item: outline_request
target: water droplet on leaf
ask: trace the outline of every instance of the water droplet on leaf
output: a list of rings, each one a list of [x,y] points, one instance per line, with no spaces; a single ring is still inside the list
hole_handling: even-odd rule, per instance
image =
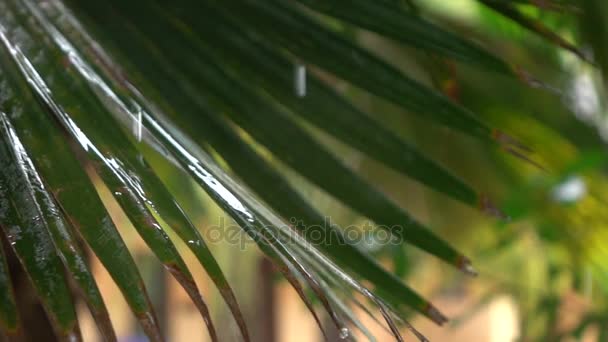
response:
[[[340,331],[339,335],[340,339],[344,340],[348,338],[350,335],[348,328],[343,327],[345,328],[341,328]]]

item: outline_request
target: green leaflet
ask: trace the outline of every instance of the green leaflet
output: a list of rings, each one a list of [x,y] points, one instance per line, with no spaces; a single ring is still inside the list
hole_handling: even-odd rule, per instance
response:
[[[297,272],[309,284],[328,312],[337,328],[341,331],[345,329],[344,324],[331,305],[325,293],[320,287],[316,276],[310,273],[310,265],[303,264],[295,254],[292,247],[287,247],[280,238],[280,228],[283,224],[243,189],[226,177],[224,173],[215,167],[208,156],[203,157],[199,152],[197,158],[189,152],[172,137],[170,133],[163,128],[164,124],[149,117],[150,127],[175,155],[178,162],[194,179],[245,231],[257,244],[267,257],[269,257],[294,288],[309,309],[312,309],[299,284],[296,277]],[[227,189],[223,183],[229,184]],[[254,208],[251,212],[248,208]],[[313,314],[317,322],[318,318]]]
[[[203,167],[209,165],[192,156],[163,129],[159,123],[150,118],[148,121],[154,130],[159,133],[158,137],[170,148],[177,158],[177,161],[210,196],[217,203],[233,218],[256,243],[262,251],[273,263],[278,270],[282,273],[298,294],[319,324],[319,320],[308,299],[303,292],[295,274],[299,272],[302,276],[313,289],[318,297],[322,302],[338,328],[342,327],[341,321],[336,315],[322,291],[316,286],[316,280],[307,271],[306,266],[302,265],[294,258],[289,249],[285,248],[272,232],[267,228],[269,224],[258,218],[256,214],[251,212],[227,189],[219,182]]]
[[[479,206],[479,197],[473,189],[440,166],[427,158],[415,148],[411,146],[373,120],[368,114],[361,111],[312,74],[307,76],[307,94],[303,97],[297,97],[292,90],[294,65],[283,56],[272,51],[270,47],[262,41],[252,41],[243,36],[224,18],[218,13],[206,8],[210,19],[203,21],[197,20],[196,13],[188,12],[181,13],[183,32],[193,44],[206,44],[205,50],[214,54],[238,73],[240,77],[265,88],[269,95],[289,108],[295,114],[305,119],[339,139],[398,171],[418,180],[432,188],[470,205]],[[170,13],[171,7],[165,9],[165,14]],[[179,21],[175,18],[167,17],[174,22]]]
[[[12,336],[19,330],[21,325],[15,301],[14,292],[8,267],[5,254],[4,248],[2,243],[0,243],[0,291],[3,295],[0,298],[0,332],[5,334],[7,336]],[[4,223],[8,221],[4,211],[10,205],[8,199],[5,186],[2,181],[0,183],[0,212],[0,221]],[[3,231],[7,231],[3,224],[0,224],[0,229]]]
[[[253,34],[274,44],[277,50],[287,49],[298,60],[315,65],[369,92],[386,99],[424,118],[438,123],[468,135],[492,142],[496,140],[494,131],[467,109],[453,103],[446,97],[409,78],[398,70],[342,36],[330,30],[292,6],[279,0],[261,1],[223,1],[216,8],[233,17],[242,24],[241,29],[245,34]],[[326,58],[329,54],[333,58]]]
[[[587,55],[573,44],[569,42],[548,28],[540,21],[526,16],[515,7],[510,4],[500,0],[477,0],[496,12],[510,19],[522,27],[534,32],[548,41],[562,48],[571,52],[584,61],[589,61]]]
[[[81,166],[71,153],[63,135],[40,107],[35,106],[36,100],[28,91],[26,82],[12,76],[12,82],[8,83],[15,68],[6,64],[3,59],[4,73],[2,80],[3,97],[0,103],[0,109],[9,113],[9,117],[18,132],[25,132],[21,136],[25,149],[29,151],[35,164],[46,184],[76,232],[81,235],[95,253],[121,290],[135,314],[147,326],[156,326],[152,309],[138,271],[125,245],[113,224]]]
[[[608,47],[606,44],[606,39],[608,39],[608,25],[606,20],[608,19],[608,3],[600,0],[584,0],[580,2],[583,9],[584,20],[581,20],[581,27],[586,41],[590,43],[593,50],[594,59],[601,69],[605,84],[608,84]]]
[[[537,164],[529,157],[530,149],[508,134],[485,124],[473,112],[453,102],[443,95],[407,77],[398,70],[347,39],[342,35],[331,30],[296,7],[282,0],[256,1],[247,0],[236,3],[228,1],[214,7],[235,19],[240,25],[240,30],[246,35],[252,35],[261,40],[271,41],[279,53],[287,51],[294,62],[310,64],[325,70],[371,93],[384,98],[424,118],[465,134],[487,142],[492,146],[499,147],[518,158],[542,169],[542,166]],[[479,206],[485,211],[499,217],[504,217],[486,198],[481,198]],[[543,84],[523,70],[517,68],[518,78],[531,85]],[[197,11],[192,8],[186,7],[181,11]]]
[[[176,84],[183,85],[183,81],[171,79],[171,75],[175,77],[176,73],[162,77],[159,75],[163,74],[163,69],[162,65],[166,66],[166,63],[156,64],[152,63],[155,54],[149,52],[145,45],[138,45],[139,37],[135,37],[130,34],[130,30],[126,29],[121,29],[119,25],[118,28],[124,41],[123,45],[120,39],[116,41],[122,48],[122,52],[134,58],[133,63],[139,65],[141,69],[148,77],[158,79],[155,83],[162,88],[161,91],[164,97],[170,98],[173,105],[184,103],[181,107],[185,111],[179,115],[186,115],[191,111],[192,103],[187,100],[181,99],[179,95],[170,95],[182,93],[189,89],[179,89]],[[395,290],[406,291],[398,295],[406,298],[402,302],[409,302],[409,304],[422,310],[427,309],[428,303],[420,298],[414,293],[406,288],[397,280],[389,278],[388,283],[392,282],[392,286],[388,292]],[[195,96],[193,92],[189,92],[195,102],[201,105],[204,101],[201,96],[202,92],[197,92]],[[205,125],[210,125],[216,119],[211,115],[205,122]],[[98,8],[93,12],[97,15],[102,15],[103,11]],[[122,22],[117,16],[113,16],[114,20],[117,25]],[[208,134],[216,128],[210,128],[206,133]],[[142,58],[138,59],[135,56],[139,53]],[[460,261],[465,260],[461,258],[456,259]],[[191,119],[196,119],[192,115]],[[250,172],[255,173],[252,169]],[[461,263],[460,266],[465,266]]]
[[[175,248],[150,211],[154,204],[153,199],[148,199],[138,175],[147,165],[138,155],[120,130],[116,130],[116,124],[109,120],[93,96],[73,74],[63,72],[70,70],[56,67],[58,59],[38,58],[33,67],[25,57],[16,51],[13,56],[24,74],[33,81],[32,86],[42,100],[46,103],[64,126],[78,141],[94,160],[93,164],[144,239],[150,246],[152,250],[166,266],[197,304],[206,322],[210,322],[204,303],[186,266]],[[19,42],[27,51],[33,47],[23,34]],[[160,337],[155,329],[148,329],[150,338],[159,341]],[[37,73],[34,66],[41,70],[48,83],[44,82]],[[58,106],[54,100],[62,104],[63,108]],[[86,113],[82,106],[86,106]],[[82,127],[77,124],[83,122]]]
[[[173,146],[175,154],[178,158],[178,162],[183,165],[185,170],[189,171],[192,176],[209,192],[211,196],[241,224],[252,237],[254,237],[259,234],[260,228],[251,227],[251,224],[259,222],[250,214],[233,198],[227,195],[226,191],[219,188],[220,184],[215,181],[202,166],[199,161],[195,161],[192,156],[185,153],[175,140],[168,136],[166,131],[160,128],[159,123],[150,118],[143,121],[150,124],[152,130],[158,131],[158,137],[165,139],[168,146]],[[282,249],[283,251],[282,256],[289,257],[289,250]],[[97,15],[104,12],[97,7],[94,13]],[[305,273],[305,269],[300,267],[301,273]],[[419,305],[423,307],[428,303],[421,301],[423,305]],[[120,37],[124,37],[127,30]],[[160,71],[156,70],[155,74]],[[437,318],[436,314],[433,318]],[[117,74],[122,74],[118,71]]]
[[[4,142],[13,148],[13,156],[15,160],[15,167],[22,167],[16,171],[15,177],[23,176],[24,194],[30,193],[32,203],[38,211],[39,218],[46,227],[59,256],[74,280],[78,291],[85,300],[103,335],[108,341],[117,340],[106,308],[96,283],[87,265],[86,259],[69,225],[64,219],[60,209],[56,204],[52,196],[47,190],[40,176],[7,116],[4,112],[0,112],[0,123]],[[22,112],[23,108],[14,106],[14,90],[6,83],[3,76],[2,81],[3,96],[1,105],[3,110],[17,116],[30,114]],[[8,53],[8,42],[3,28],[0,28],[3,50]],[[2,59],[0,64],[4,66],[6,70],[11,70],[10,61],[6,58],[7,54]],[[36,215],[34,211],[25,214]],[[17,212],[23,209],[18,207]]]
[[[156,70],[170,63],[176,68],[183,66],[181,75],[190,80],[191,88],[183,90],[191,96],[203,98],[216,105],[225,108],[225,112],[239,125],[295,170],[342,201],[392,232],[399,237],[463,269],[470,267],[468,260],[415,221],[382,194],[373,188],[335,158],[275,106],[258,96],[222,69],[220,61],[200,53],[195,58],[191,53],[187,56],[180,48],[178,36],[173,34],[174,45],[161,45],[160,41],[167,43],[169,40],[159,40],[159,46],[162,51],[167,51],[167,57],[174,60],[157,64]],[[163,28],[162,32],[172,32],[167,28]],[[184,80],[176,80],[178,84],[184,84]],[[146,55],[151,59],[153,51]],[[329,175],[341,175],[337,179]],[[160,31],[155,32],[160,35]]]
[[[572,3],[568,3],[568,1],[552,0],[545,0],[541,1],[535,0],[493,0],[501,3],[511,4],[515,3],[519,5],[525,5],[534,6],[541,10],[547,11],[551,11],[563,13],[576,14],[581,14],[582,11],[578,4]]]
[[[170,119],[179,125],[189,136],[196,137],[200,145],[210,143],[228,163],[234,172],[242,179],[270,205],[286,218],[297,218],[309,226],[325,227],[326,225],[320,214],[313,210],[309,204],[294,191],[289,184],[230,129],[226,124],[212,115],[203,122],[191,116],[173,114]],[[377,290],[384,291],[387,299],[396,306],[407,305],[416,306],[419,300],[413,291],[401,283],[401,281],[379,267],[374,261],[351,245],[347,244],[339,231],[333,225],[328,227],[328,231],[323,232],[324,239],[320,241],[313,238],[318,231],[299,225],[293,227],[302,229],[302,233],[313,243],[320,243],[320,248],[333,257],[342,266],[351,268],[359,275],[370,281]],[[187,113],[194,108],[201,112],[212,111],[201,103],[180,95],[180,89],[174,86],[170,78],[160,79],[161,71],[157,70],[154,84],[158,86],[164,98],[172,104],[171,108],[167,105],[162,107],[169,112]],[[432,307],[428,302],[420,301],[421,308]],[[153,100],[158,103],[164,103],[157,95]],[[145,91],[149,95],[154,91]]]
[[[4,141],[8,142],[15,152],[15,164],[21,166],[21,174],[25,178],[24,182],[33,196],[33,202],[37,204],[40,215],[40,219],[44,221],[59,256],[74,280],[78,291],[85,300],[102,333],[107,340],[114,341],[116,337],[106,308],[96,283],[88,267],[86,258],[79,246],[77,240],[65,221],[60,210],[55,203],[51,195],[47,190],[27,153],[7,117],[4,113],[0,113],[0,125],[2,125],[2,134],[5,135]]]
[[[395,6],[385,1],[347,0],[326,1],[322,0],[296,0],[314,10],[345,21],[360,27],[394,39],[417,48],[449,57],[504,74],[512,74],[512,70],[509,65],[497,57],[468,41],[408,12],[396,10]]]
[[[82,340],[80,333],[69,287],[63,275],[63,267],[48,230],[46,218],[41,210],[38,195],[45,189],[35,187],[29,182],[27,174],[33,171],[30,165],[20,163],[15,154],[15,150],[23,148],[15,144],[14,131],[9,131],[4,113],[0,113],[3,119],[0,125],[0,187],[6,190],[2,202],[11,204],[3,208],[3,232],[32,282],[34,288],[38,294],[58,336],[62,340]]]
[[[263,243],[261,246],[264,251],[272,258],[275,263],[277,263],[277,268],[287,277],[294,287],[302,297],[302,298],[309,308],[312,310],[312,308],[307,298],[304,296],[302,291],[294,276],[292,275],[294,271],[292,266],[287,266],[286,261],[283,260],[284,257],[280,258],[275,250],[273,249],[277,247],[272,247],[272,249],[268,249],[267,243]],[[252,237],[258,236],[258,232],[260,228],[256,230],[252,228],[248,232],[252,234]],[[317,294],[321,299],[324,296],[322,292],[317,292]],[[281,252],[288,257],[288,251],[285,250]],[[328,306],[327,308],[330,313],[334,311]],[[275,242],[270,242],[270,247],[277,243]],[[272,237],[267,237],[263,238],[272,240]],[[316,317],[315,311],[311,311],[315,316]],[[245,224],[244,221],[241,220],[241,224]],[[249,226],[252,225],[247,221],[246,221]],[[327,299],[323,301],[327,303]],[[301,266],[300,269],[304,269]],[[306,278],[310,280],[310,277]],[[227,287],[227,284],[223,285]],[[196,174],[199,176],[201,174]],[[246,339],[248,337],[245,335]]]
[[[243,221],[240,215],[235,215],[234,218],[246,232],[257,244],[265,255],[272,261],[274,265],[290,284],[304,303],[313,316],[320,329],[326,338],[325,331],[311,303],[298,280],[298,274],[306,282],[320,301],[338,331],[346,328],[342,318],[330,303],[327,292],[322,289],[317,276],[311,273],[310,266],[303,264],[301,260],[297,257],[292,247],[287,248],[281,240],[281,234],[271,228],[272,224],[259,219],[254,222]]]
[[[162,185],[151,169],[144,167],[137,170],[144,184],[149,191],[150,197],[154,199],[154,207],[158,209],[160,215],[178,234],[197,257],[219,289],[232,312],[245,338],[248,339],[248,333],[244,320],[232,291],[219,266],[211,254],[197,230]],[[64,49],[64,53],[74,59],[71,63],[80,67],[79,72],[88,79],[96,77],[91,69],[81,68],[86,64],[72,47],[65,47],[69,44],[57,30],[38,13],[41,22],[45,24],[48,31],[56,40],[58,45]],[[117,99],[117,95],[109,87],[101,86],[102,80],[98,79],[90,83],[91,87],[99,86],[104,96],[97,95],[119,107],[124,107],[124,104]],[[204,303],[200,303],[199,308],[204,308]],[[123,114],[129,114],[126,110]]]

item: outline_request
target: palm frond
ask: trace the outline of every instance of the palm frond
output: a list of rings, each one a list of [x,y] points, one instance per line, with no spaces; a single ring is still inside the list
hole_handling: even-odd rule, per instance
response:
[[[192,179],[242,228],[296,291],[323,330],[308,289],[322,305],[342,338],[350,338],[350,328],[372,336],[349,307],[377,308],[394,338],[403,341],[399,328],[406,326],[422,341],[426,338],[405,321],[411,309],[442,325],[448,318],[432,303],[378,263],[370,254],[348,240],[339,225],[326,221],[326,215],[300,193],[282,170],[286,167],[384,229],[400,247],[412,245],[472,276],[476,273],[469,259],[342,160],[318,135],[320,131],[434,191],[489,215],[505,217],[478,184],[470,184],[418,146],[404,139],[332,85],[336,78],[357,90],[372,95],[424,120],[428,124],[472,139],[473,143],[528,159],[532,151],[512,135],[481,119],[473,110],[397,68],[348,35],[349,28],[366,30],[432,56],[437,61],[454,60],[527,88],[531,84],[521,83],[522,69],[473,42],[387,0],[320,1],[314,0],[166,1],[156,0],[120,1],[7,0],[0,3],[0,227],[32,282],[60,338],[81,340],[70,285],[85,300],[106,340],[116,340],[110,318],[86,260],[85,245],[96,255],[112,277],[151,340],[162,341],[159,324],[135,264],[84,168],[92,166],[146,244],[184,289],[201,314],[213,341],[220,340],[206,303],[187,264],[169,236],[173,231],[196,257],[218,289],[236,321],[243,339],[250,340],[245,319],[231,286],[196,226],[143,152],[150,146],[163,157],[161,163],[178,166],[180,175]],[[8,336],[21,329],[3,249],[0,251],[0,321],[0,326]],[[502,1],[481,0],[499,13],[548,38],[553,43],[584,57],[580,50]],[[293,92],[293,70],[305,70],[305,90]],[[228,164],[223,168],[209,154],[216,153]],[[602,66],[601,44],[594,45]],[[452,138],[448,135],[442,143],[449,146]],[[368,302],[351,297],[356,292]]]

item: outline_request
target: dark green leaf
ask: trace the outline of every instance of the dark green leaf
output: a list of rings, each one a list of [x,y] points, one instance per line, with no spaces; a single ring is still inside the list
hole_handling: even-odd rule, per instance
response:
[[[446,97],[409,78],[397,69],[373,55],[368,51],[351,42],[341,35],[330,30],[283,0],[261,1],[235,1],[224,2],[216,7],[242,24],[241,30],[272,42],[295,56],[297,60],[313,64],[357,86],[386,99],[422,117],[475,137],[492,142],[496,141],[496,132],[465,108],[453,103]],[[333,58],[326,58],[329,54]]]
[[[552,43],[562,48],[571,52],[583,60],[589,61],[588,57],[578,48],[573,44],[567,41],[544,25],[541,21],[531,18],[525,15],[515,7],[510,4],[500,0],[477,0],[496,12],[512,20],[519,25],[537,34]]]
[[[319,0],[296,0],[314,10],[345,21],[360,27],[397,40],[414,47],[456,59],[502,73],[511,74],[512,70],[509,65],[490,53],[456,35],[444,30],[433,24],[413,14],[398,10],[394,5],[390,5],[390,1],[344,0],[329,1]]]
[[[160,215],[178,234],[197,257],[219,289],[231,309],[244,336],[248,335],[244,321],[234,295],[219,267],[196,229],[161,183],[151,169],[144,165],[135,170],[140,176],[145,189],[149,189],[149,198],[153,199],[154,207]],[[87,64],[70,45],[56,28],[42,16],[37,14],[39,19],[56,39],[57,45],[61,47],[66,55],[75,58],[72,62],[78,69],[82,76],[88,78],[98,77],[92,70],[83,67]],[[102,93],[104,100],[125,111],[123,114],[129,114],[127,108],[118,98],[118,94],[115,94],[100,78],[88,84],[92,87],[99,87],[98,94]],[[194,300],[200,309],[206,309],[200,300]]]
[[[373,188],[335,158],[276,107],[252,92],[237,81],[218,66],[218,61],[211,57],[200,54],[196,57],[185,55],[178,44],[163,46],[163,51],[171,51],[167,58],[175,58],[171,61],[164,59],[152,67],[157,73],[171,65],[175,66],[171,73],[175,84],[182,87],[183,92],[193,98],[209,102],[226,108],[226,113],[238,124],[268,148],[288,165],[350,206],[369,217],[399,237],[463,269],[470,268],[468,260],[415,221],[382,194]],[[125,43],[123,47],[124,51],[139,52],[139,56],[145,56],[146,60],[138,59],[133,61],[143,66],[151,64],[160,51],[148,49],[146,53],[146,45],[138,47],[135,42],[143,37],[129,34],[129,25],[121,33]],[[182,78],[190,77],[191,81],[176,78],[181,76],[174,70],[179,63],[189,70],[182,70]],[[342,175],[338,179],[327,177],[331,174]],[[173,42],[179,43],[178,36],[173,35]],[[212,112],[201,112],[209,116],[217,115]],[[162,34],[161,30],[154,30],[155,35]],[[162,32],[172,32],[167,28],[163,28]],[[188,111],[179,115],[188,115]],[[260,111],[265,115],[258,115]]]
[[[7,77],[3,79],[3,97],[0,106],[10,114],[10,118],[18,131],[26,133],[21,135],[25,148],[32,152],[34,161],[42,176],[69,221],[89,245],[108,271],[122,292],[136,315],[145,327],[155,327],[156,323],[151,305],[134,262],[90,182],[79,163],[70,152],[70,147],[66,142],[64,136],[41,108],[37,106],[35,98],[28,92],[26,82],[15,76],[15,66],[6,66],[6,60],[3,61],[5,76],[13,78],[11,83]]]
[[[601,0],[583,0],[581,2],[584,12],[583,20],[581,21],[583,34],[586,41],[590,43],[593,50],[594,61],[600,66],[604,77],[604,83],[608,82],[608,46],[606,43],[606,39],[608,39],[608,3]]]
[[[36,204],[41,220],[43,220],[52,241],[61,260],[75,282],[76,288],[85,300],[102,333],[107,340],[114,341],[116,337],[106,308],[96,283],[87,265],[86,257],[79,247],[78,242],[67,223],[65,222],[62,214],[51,195],[46,188],[12,125],[5,114],[0,113],[1,132],[4,136],[4,141],[9,143],[9,146],[13,146],[14,151],[15,165],[21,166],[21,175],[24,183],[33,195],[32,201]]]
[[[331,134],[335,137],[364,152],[370,156],[432,188],[470,205],[479,206],[479,196],[470,187],[422,154],[415,148],[405,142],[354,106],[313,74],[307,76],[307,94],[299,98],[292,89],[293,79],[292,75],[294,67],[292,63],[282,55],[274,53],[269,46],[262,41],[247,40],[239,31],[217,12],[210,11],[210,19],[206,21],[197,20],[196,14],[188,12],[182,14],[183,24],[178,26],[193,45],[212,53],[238,72],[239,77],[265,87],[269,95],[289,108],[292,112]],[[169,17],[168,20],[179,23],[179,19]],[[164,14],[168,15],[171,9],[167,8]]]
[[[226,191],[222,191],[219,183],[213,180],[207,172],[197,163],[193,163],[194,159],[190,155],[186,154],[181,146],[177,145],[175,141],[160,127],[159,123],[155,121],[146,115],[144,115],[144,122],[150,124],[151,128],[157,132],[159,137],[175,150],[174,151],[183,164],[185,169],[189,171],[200,183],[204,188],[211,192],[210,193],[223,207],[233,214],[233,216],[241,225],[245,227],[250,235],[255,238],[260,235],[259,228],[250,227],[252,222],[257,222],[250,216],[244,210],[238,203],[235,198],[231,198]],[[269,251],[265,244],[260,245],[264,251],[270,255],[277,255],[271,250]],[[298,269],[302,275],[307,271],[301,265]],[[283,257],[289,257],[289,252],[283,248]],[[314,280],[308,276],[309,284],[314,285]],[[279,248],[275,240],[270,245]],[[316,294],[323,298],[322,292],[317,290]],[[296,264],[295,259],[291,258],[292,265]],[[326,306],[331,313],[331,308]]]
[[[210,322],[208,314],[193,279],[181,257],[150,211],[154,204],[153,199],[148,199],[136,172],[146,167],[145,161],[138,155],[120,130],[115,129],[116,123],[112,128],[111,123],[93,96],[74,75],[53,67],[62,61],[57,54],[50,58],[40,57],[34,65],[14,46],[7,40],[5,44],[12,49],[11,53],[22,73],[27,77],[34,92],[49,107],[57,118],[89,154],[94,160],[93,164],[144,239],[150,246],[152,250],[166,266],[197,304],[206,322]],[[25,36],[20,36],[20,45],[30,52],[31,45]],[[43,80],[34,67],[41,71],[48,83]],[[156,339],[161,338],[151,330],[150,337]],[[85,116],[90,118],[91,112],[97,120],[84,120]],[[77,120],[82,120],[84,124],[82,129],[78,125]],[[36,27],[30,26],[31,34],[35,34]],[[80,106],[80,102],[87,104],[86,111]],[[56,100],[65,105],[65,109],[57,105]],[[101,140],[99,148],[94,144]],[[127,166],[121,159],[127,159]],[[86,134],[91,134],[91,141]]]
[[[14,291],[7,263],[6,256],[4,249],[3,244],[0,244],[0,293],[4,294],[0,298],[0,331],[6,335],[11,336],[17,333],[21,325],[17,310]],[[3,212],[10,205],[8,202],[8,197],[6,193],[8,189],[4,188],[4,184],[0,182],[0,207]],[[5,222],[6,218],[4,213],[0,213],[0,221]],[[0,224],[0,229],[6,230],[3,224]]]
[[[22,146],[16,145],[15,132],[7,126],[6,114],[0,112],[1,119],[0,128],[0,187],[6,189],[2,202],[11,204],[3,209],[3,232],[27,273],[59,337],[63,340],[82,340],[80,333],[69,287],[64,277],[63,266],[54,246],[53,241],[49,233],[46,218],[41,210],[40,196],[45,190],[31,183],[29,177],[34,171],[31,166],[18,159],[17,153],[21,153]],[[0,39],[5,40],[4,33],[0,32]]]

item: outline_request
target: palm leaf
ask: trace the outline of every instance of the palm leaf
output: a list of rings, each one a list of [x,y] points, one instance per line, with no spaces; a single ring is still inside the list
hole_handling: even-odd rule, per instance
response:
[[[14,336],[20,327],[20,321],[17,313],[17,309],[14,296],[14,292],[8,267],[4,247],[0,244],[0,290],[4,295],[0,304],[0,323],[2,327],[1,329],[5,336]],[[3,188],[2,191],[3,194],[1,198],[6,199],[4,192],[7,190]]]
[[[60,337],[80,339],[74,306],[75,299],[63,270],[73,278],[76,291],[86,302],[106,340],[117,340],[108,314],[80,244],[82,239],[107,269],[152,341],[163,339],[154,311],[132,258],[83,168],[92,167],[153,253],[182,286],[203,317],[212,340],[220,340],[206,304],[189,269],[167,232],[173,231],[194,254],[220,292],[237,323],[244,340],[249,340],[247,325],[232,288],[192,220],[158,175],[159,167],[148,164],[146,150],[152,146],[162,158],[161,165],[169,163],[180,168],[178,174],[194,181],[238,224],[293,287],[321,327],[313,302],[318,299],[341,336],[348,338],[353,327],[374,338],[351,310],[351,305],[377,309],[396,340],[403,340],[399,328],[408,326],[421,341],[424,337],[403,320],[412,308],[440,325],[447,320],[438,308],[374,260],[370,254],[345,238],[342,227],[325,221],[327,214],[315,208],[284,172],[284,166],[389,232],[399,249],[414,246],[470,274],[475,274],[469,259],[343,161],[316,133],[321,131],[440,194],[495,216],[503,215],[478,188],[481,184],[469,184],[419,146],[399,136],[333,86],[334,77],[360,92],[392,104],[429,122],[494,149],[499,148],[527,159],[528,148],[480,117],[464,104],[454,101],[375,54],[348,35],[347,30],[363,29],[434,56],[462,62],[494,77],[521,77],[521,70],[477,43],[402,8],[394,1],[243,0],[239,1],[76,1],[8,0],[0,3],[0,204],[0,226],[34,286]],[[576,47],[518,11],[514,4],[483,0],[489,7],[564,48],[584,56]],[[0,290],[7,294],[0,302],[0,326],[7,335],[20,328],[3,251],[0,252]],[[306,91],[293,92],[293,70],[306,70]],[[227,164],[223,167],[210,156],[213,151]],[[355,292],[367,299],[365,303],[351,297]],[[601,43],[593,46],[601,58]],[[447,136],[446,145],[459,139]]]
[[[144,327],[155,327],[153,312],[135,264],[121,238],[105,210],[92,185],[76,159],[70,151],[70,147],[61,133],[43,110],[32,105],[36,103],[32,95],[28,91],[25,81],[12,77],[10,72],[3,74],[3,87],[5,94],[2,105],[12,113],[11,118],[17,129],[30,130],[32,134],[22,135],[24,146],[35,154],[34,162],[39,168],[39,172],[71,224],[75,227],[78,234],[82,236],[99,258],[124,294],[135,313],[144,323]],[[2,62],[6,71],[15,70],[5,57]],[[22,115],[23,111],[30,115]]]
[[[23,146],[15,136],[14,130],[7,124],[6,115],[2,113],[2,124],[1,128],[3,145],[0,154],[2,170],[1,186],[8,190],[4,195],[3,202],[10,204],[5,208],[8,225],[4,228],[8,241],[31,278],[32,284],[43,301],[43,305],[48,313],[58,335],[66,339],[80,339],[80,333],[74,308],[68,284],[62,272],[62,262],[54,244],[58,242],[49,233],[49,224],[58,224],[49,220],[57,220],[57,208],[51,208],[52,203],[28,157],[23,152]],[[51,216],[51,210],[55,210],[55,217]],[[82,260],[79,265],[86,267]],[[61,256],[65,260],[66,256]],[[12,146],[13,150],[8,149]]]
[[[413,13],[399,10],[399,6],[395,6],[395,2],[386,0],[371,2],[362,0],[354,1],[335,1],[331,3],[319,0],[296,0],[314,10],[342,20],[358,27],[363,28],[423,50],[465,62],[475,64],[496,72],[507,74],[512,74],[512,68],[502,60],[472,43],[434,25]]]
[[[499,0],[478,0],[483,4],[495,11],[519,24],[521,26],[539,35],[558,46],[562,47],[562,48],[571,52],[583,60],[588,61],[588,57],[577,47],[560,36],[544,25],[541,21],[530,18],[525,15],[512,5]]]

